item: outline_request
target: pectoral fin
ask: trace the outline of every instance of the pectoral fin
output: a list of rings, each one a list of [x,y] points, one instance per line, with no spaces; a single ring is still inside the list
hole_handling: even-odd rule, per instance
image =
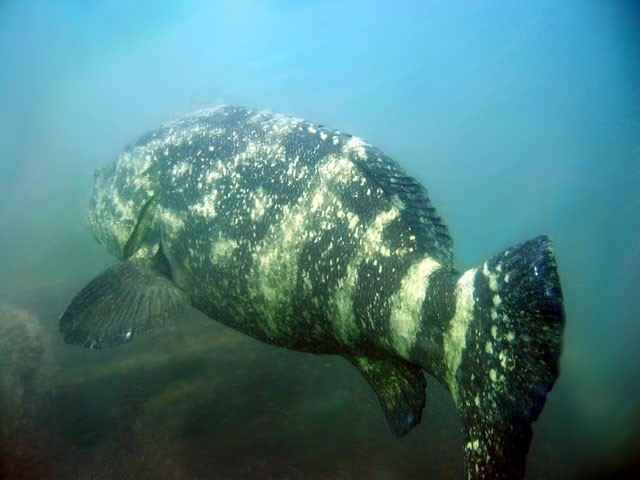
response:
[[[130,259],[112,267],[97,276],[77,294],[60,318],[60,330],[66,342],[91,348],[104,348],[122,344],[130,340],[136,334],[160,329],[171,321],[179,310],[189,305],[189,297],[158,270]]]
[[[383,409],[388,424],[392,432],[398,437],[402,437],[420,422],[423,409],[425,405],[425,396],[426,382],[421,368],[398,359],[373,359],[366,357],[346,357],[350,362],[354,364],[367,380],[375,392]]]

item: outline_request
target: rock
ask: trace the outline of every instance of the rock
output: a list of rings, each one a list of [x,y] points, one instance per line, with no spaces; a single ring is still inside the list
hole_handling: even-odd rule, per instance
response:
[[[42,458],[46,451],[42,447],[46,439],[48,412],[52,376],[55,364],[52,352],[50,338],[41,322],[32,314],[24,310],[6,305],[0,305],[0,395],[0,478],[41,478],[44,473],[37,465],[43,465]]]

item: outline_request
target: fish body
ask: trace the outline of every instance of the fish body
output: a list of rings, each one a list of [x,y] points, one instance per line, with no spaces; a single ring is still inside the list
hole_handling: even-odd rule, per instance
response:
[[[227,106],[196,112],[149,132],[124,150],[115,162],[96,173],[88,220],[96,238],[122,262],[97,277],[77,295],[61,318],[61,330],[68,341],[90,347],[109,347],[169,323],[188,305],[241,332],[273,345],[309,352],[342,355],[363,374],[377,394],[392,432],[401,437],[419,422],[425,401],[424,370],[448,387],[464,421],[466,475],[470,478],[516,478],[524,476],[524,460],[531,437],[530,423],[536,418],[557,375],[564,319],[559,281],[548,238],[542,236],[514,247],[461,274],[453,267],[452,240],[422,186],[387,155],[357,137],[282,115]]]

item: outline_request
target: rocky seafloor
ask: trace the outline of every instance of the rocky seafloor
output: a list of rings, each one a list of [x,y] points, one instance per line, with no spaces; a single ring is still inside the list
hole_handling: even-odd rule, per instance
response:
[[[304,354],[263,344],[191,311],[182,320],[182,326],[136,339],[120,348],[91,350],[63,343],[53,314],[43,319],[24,308],[0,304],[0,479],[92,479],[270,479],[277,480],[326,479],[457,479],[462,477],[462,442],[457,415],[447,392],[430,378],[422,423],[401,440],[390,434],[374,393],[356,370],[341,357]],[[631,422],[627,434],[612,451],[607,464],[583,471],[579,478],[638,478],[638,424]],[[545,478],[535,466],[563,460],[535,435],[536,425],[545,421],[543,416],[534,426],[534,439],[528,458],[528,478]],[[560,462],[558,472],[566,470]]]
[[[267,346],[192,312],[181,327],[137,339],[122,347],[106,350],[90,350],[62,343],[55,321],[44,321],[23,309],[4,305],[0,310],[0,478],[102,479],[125,478],[183,479],[242,479],[246,478],[303,479],[415,478],[430,474],[437,478],[459,478],[461,474],[461,438],[451,405],[446,405],[446,392],[431,384],[428,403],[431,412],[420,427],[401,440],[390,434],[373,392],[352,366],[341,357],[310,355]]]

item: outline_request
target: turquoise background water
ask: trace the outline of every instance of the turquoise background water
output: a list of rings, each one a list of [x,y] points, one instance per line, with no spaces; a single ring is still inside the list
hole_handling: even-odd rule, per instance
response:
[[[529,478],[566,478],[630,463],[640,441],[640,75],[640,10],[634,2],[473,1],[469,2],[241,1],[228,2],[40,2],[2,1],[0,10],[0,303],[31,313],[50,355],[50,404],[34,417],[45,419],[54,441],[27,439],[51,476],[71,474],[83,479],[94,461],[96,475],[117,479],[128,460],[104,454],[127,444],[114,420],[105,431],[99,418],[147,418],[149,401],[162,389],[148,379],[168,369],[172,381],[193,377],[196,385],[184,399],[215,394],[196,380],[219,371],[210,362],[235,360],[252,371],[225,370],[226,388],[238,381],[237,402],[209,405],[208,418],[235,408],[234,425],[209,433],[176,434],[178,450],[167,454],[178,477],[188,473],[179,459],[197,450],[204,459],[223,448],[229,463],[242,464],[250,451],[269,459],[261,467],[275,478],[305,478],[311,471],[332,478],[404,478],[430,473],[452,479],[461,473],[461,440],[453,405],[445,392],[431,381],[423,425],[403,440],[390,439],[372,393],[341,359],[319,359],[259,346],[196,319],[191,331],[207,331],[216,346],[221,338],[243,348],[221,347],[225,357],[195,346],[185,332],[171,332],[169,338],[184,338],[175,360],[191,352],[183,370],[169,367],[177,362],[165,357],[156,370],[140,368],[146,359],[157,358],[167,339],[143,340],[136,347],[94,355],[61,344],[54,323],[76,291],[113,261],[92,239],[83,221],[93,168],[112,160],[121,148],[146,130],[188,111],[223,103],[270,109],[350,132],[381,148],[424,184],[454,238],[456,264],[462,271],[495,253],[541,232],[553,237],[565,298],[567,321],[560,377],[537,424],[528,463]],[[117,379],[84,381],[81,367],[100,369],[100,362],[119,365]],[[123,387],[122,371],[139,373],[132,383],[143,390],[140,411],[128,406],[138,397]],[[198,476],[217,469],[232,479],[250,475],[201,459]],[[263,410],[251,405],[274,405],[270,423],[254,423]],[[297,414],[277,416],[296,395]],[[292,416],[301,429],[288,431],[281,423]],[[253,364],[241,358],[246,349],[262,361]],[[3,340],[0,354],[9,359],[10,340]],[[73,402],[74,392],[84,391],[82,406]],[[121,396],[105,399],[98,387]],[[166,379],[166,391],[183,391]],[[284,470],[268,470],[281,458]],[[109,405],[118,405],[125,413],[110,412]],[[136,423],[144,439],[147,424]],[[85,430],[91,441],[73,435]],[[240,431],[232,446],[224,441]],[[261,399],[250,402],[247,391]],[[182,444],[185,436],[199,441]]]

